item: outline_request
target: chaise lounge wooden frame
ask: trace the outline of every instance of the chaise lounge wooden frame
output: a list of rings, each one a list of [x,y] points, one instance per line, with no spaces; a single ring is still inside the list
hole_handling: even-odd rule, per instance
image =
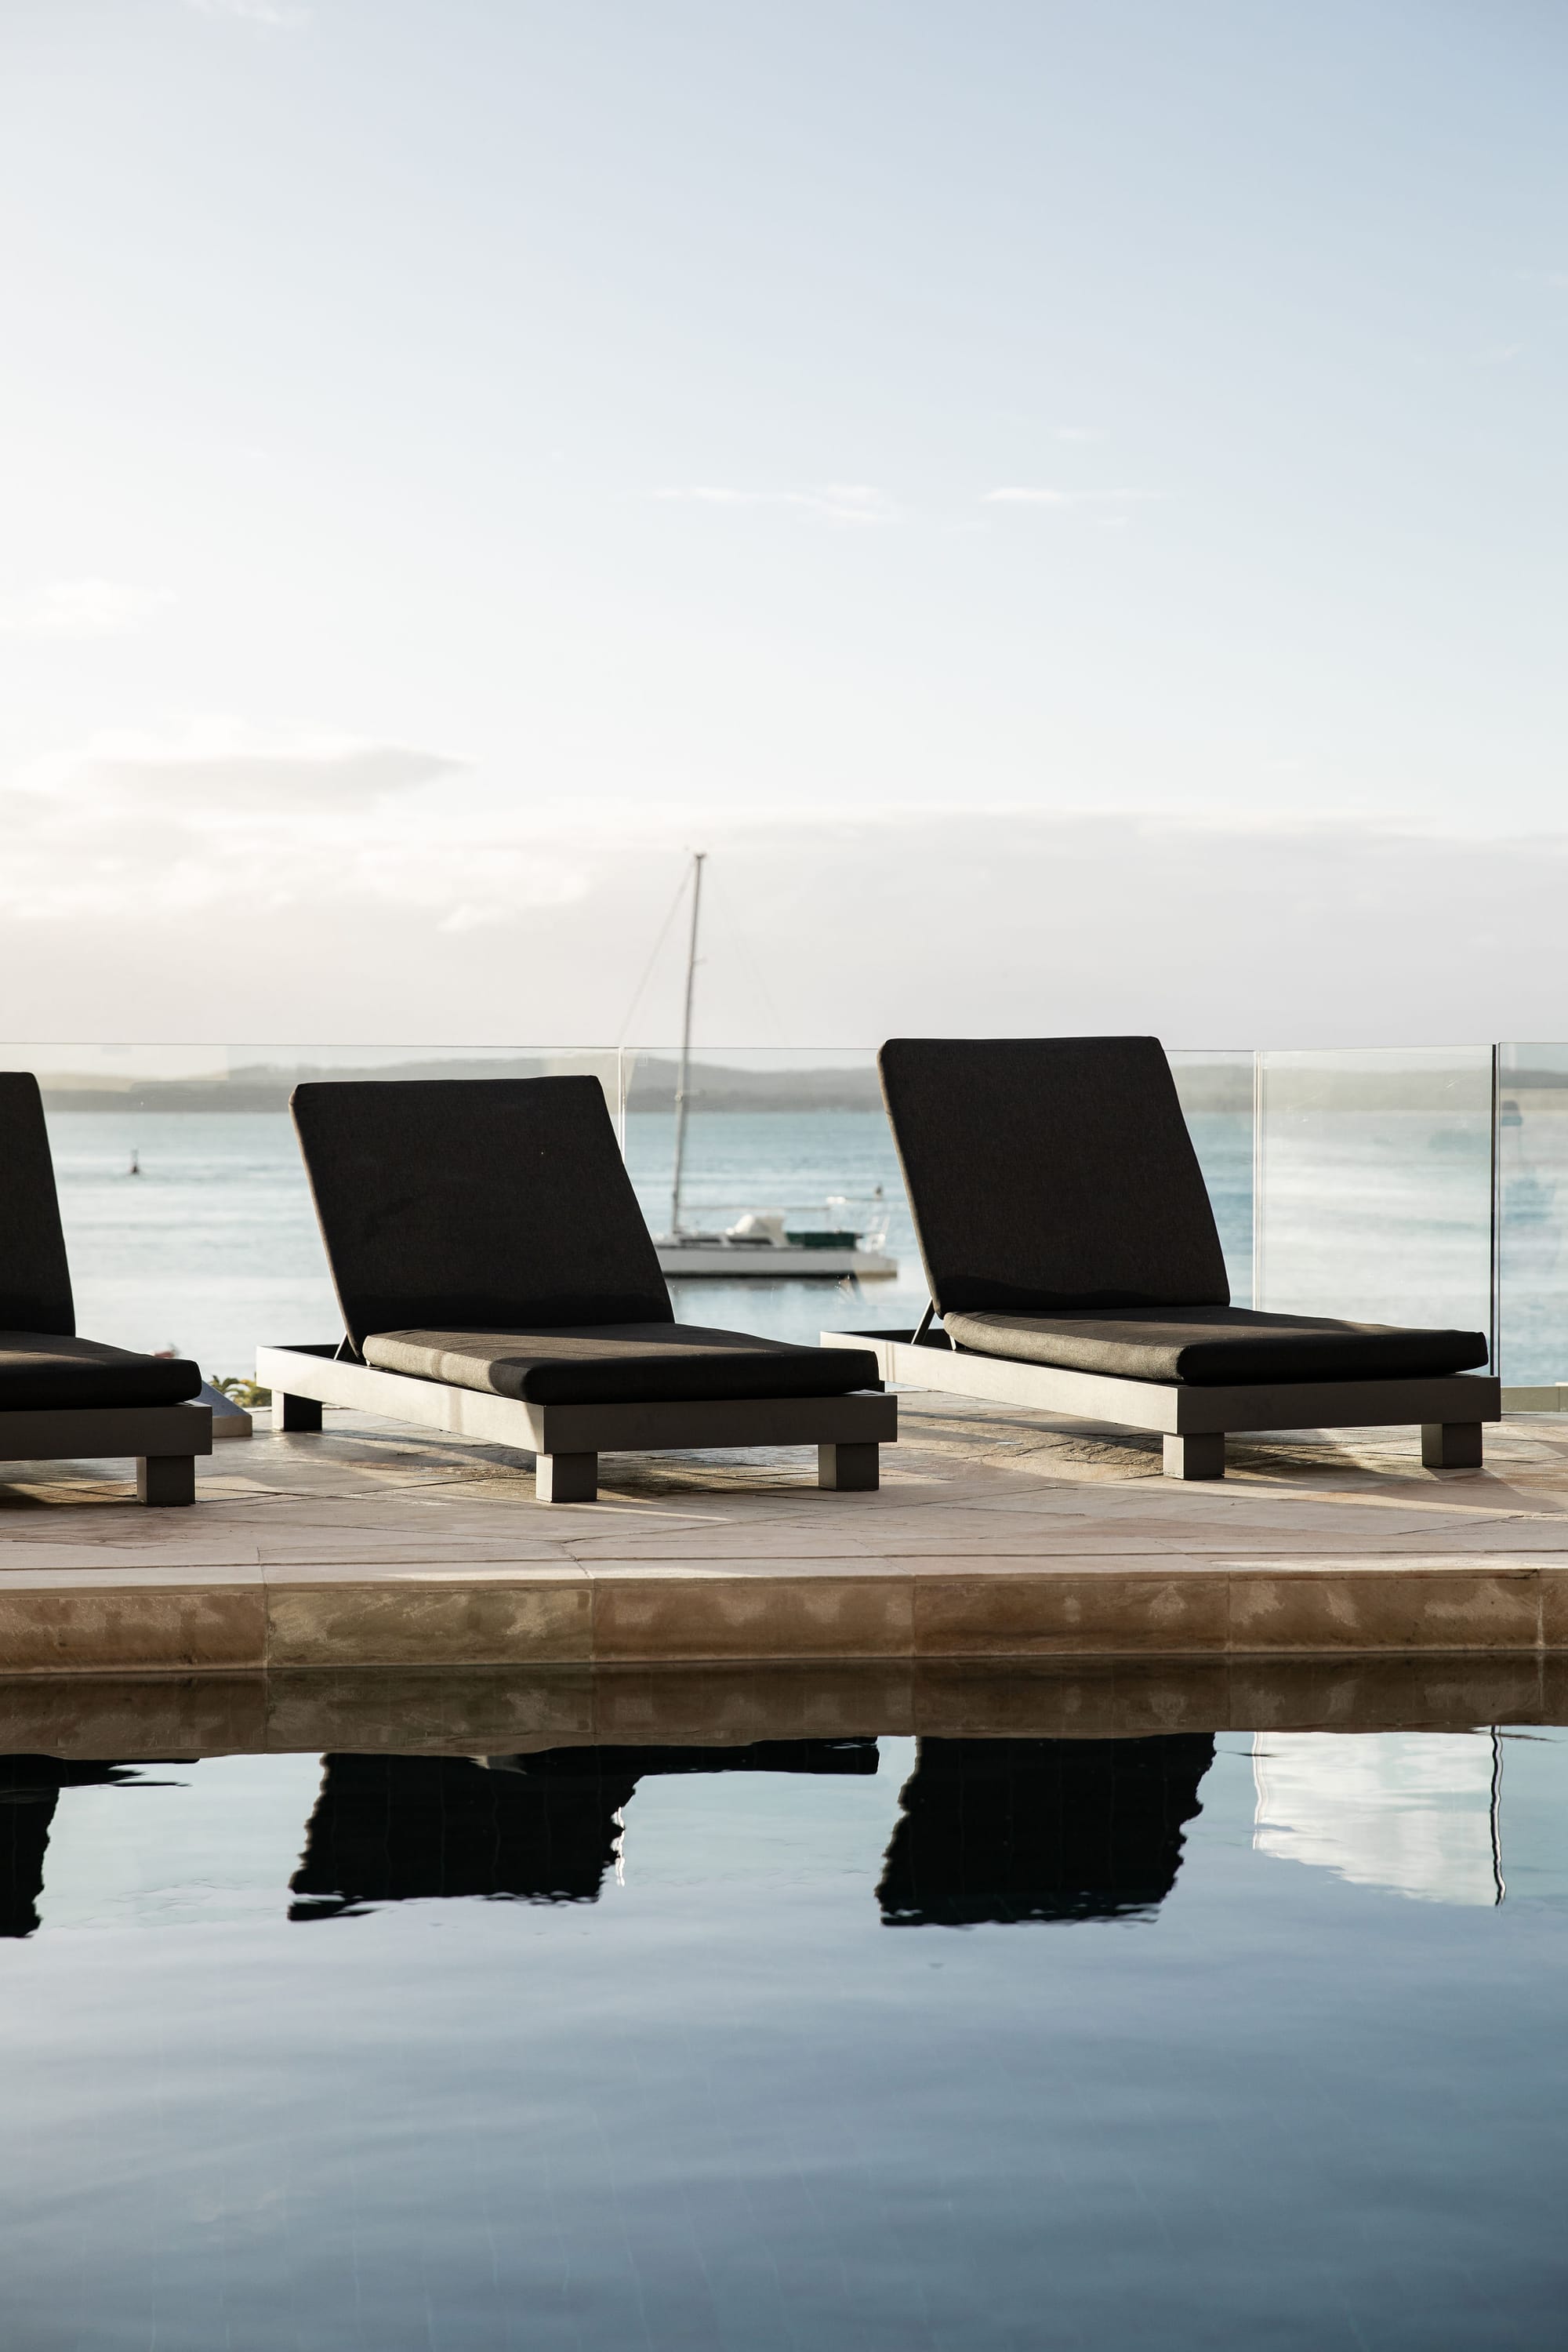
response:
[[[737,1398],[594,1403],[537,1404],[340,1360],[331,1344],[259,1347],[257,1352],[257,1381],[272,1391],[275,1429],[294,1433],[321,1433],[323,1407],[341,1407],[420,1424],[447,1433],[512,1447],[537,1456],[536,1496],[541,1503],[592,1502],[596,1497],[600,1453],[816,1445],[820,1487],[843,1491],[871,1491],[879,1486],[879,1447],[897,1440],[897,1399],[878,1391],[820,1398]]]
[[[884,1381],[900,1387],[933,1390],[1029,1410],[1163,1434],[1164,1475],[1187,1481],[1224,1476],[1226,1434],[1420,1424],[1423,1465],[1429,1468],[1472,1468],[1483,1465],[1483,1425],[1501,1418],[1500,1383],[1489,1376],[1471,1373],[1410,1379],[1202,1387],[1126,1379],[1019,1362],[954,1349],[936,1332],[917,1341],[906,1331],[822,1332],[822,1345],[846,1344],[872,1349]]]

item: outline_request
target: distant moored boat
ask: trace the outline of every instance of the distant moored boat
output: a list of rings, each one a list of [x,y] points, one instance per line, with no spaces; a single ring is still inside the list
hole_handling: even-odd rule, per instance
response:
[[[880,1230],[859,1231],[854,1226],[789,1226],[781,1213],[748,1213],[721,1232],[703,1233],[682,1228],[656,1241],[660,1266],[667,1277],[779,1278],[888,1278],[897,1276],[897,1261],[884,1252],[885,1221]]]

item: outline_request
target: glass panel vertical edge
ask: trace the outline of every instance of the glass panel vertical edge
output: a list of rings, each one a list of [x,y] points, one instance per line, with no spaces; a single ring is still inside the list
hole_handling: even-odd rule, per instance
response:
[[[1568,1382],[1568,1043],[1504,1042],[1497,1047],[1497,1267],[1500,1354],[1505,1378],[1511,1386],[1551,1386]]]

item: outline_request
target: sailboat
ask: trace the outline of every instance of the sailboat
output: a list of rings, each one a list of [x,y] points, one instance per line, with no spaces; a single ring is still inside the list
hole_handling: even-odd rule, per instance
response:
[[[682,1198],[690,1088],[690,1053],[703,872],[707,853],[693,853],[691,903],[681,1041],[675,1101],[675,1135],[669,1230],[655,1238],[659,1265],[667,1278],[870,1279],[895,1277],[898,1261],[886,1254],[887,1211],[881,1186],[875,1187],[872,1217],[861,1227],[832,1213],[850,1206],[841,1195],[831,1198],[820,1211],[752,1210],[721,1230],[700,1230],[684,1223]]]

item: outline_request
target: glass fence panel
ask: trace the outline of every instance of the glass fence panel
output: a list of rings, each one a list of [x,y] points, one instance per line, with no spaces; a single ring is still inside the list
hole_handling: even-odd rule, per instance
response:
[[[678,1047],[629,1047],[625,1063],[626,1152],[633,1181],[656,1239],[679,1319],[809,1342],[824,1328],[912,1328],[927,1297],[871,1049],[748,1049],[704,1046],[691,1056],[682,1132],[679,1200],[676,1200]]]
[[[600,1077],[613,1111],[619,1111],[619,1063],[616,1052],[260,1045],[228,1048],[16,1044],[0,1047],[5,1067],[37,1072],[44,1096],[80,1331],[114,1344],[192,1356],[210,1378],[250,1373],[258,1343],[335,1339],[342,1328],[287,1108],[292,1085],[304,1078],[454,1078],[585,1072]]]
[[[1263,1053],[1258,1057],[1258,1171],[1257,1197],[1256,1302],[1262,1308],[1487,1331],[1489,1328],[1491,1277],[1491,1048],[1482,1047]]]
[[[1513,1387],[1568,1383],[1568,1045],[1507,1044],[1498,1049],[1499,1291],[1502,1377]]]
[[[1168,1055],[1178,1094],[1212,1202],[1225,1255],[1233,1305],[1252,1305],[1253,1274],[1255,1055],[1249,1051],[1206,1052],[1180,1050]]]
[[[928,1300],[913,1227],[870,1049],[770,1050],[704,1048],[693,1056],[688,1092],[679,1218],[673,1195],[679,1052],[675,1047],[628,1048],[625,1078],[626,1157],[681,1318],[809,1341],[821,1328],[911,1328]],[[1179,1053],[1171,1057],[1179,1093],[1213,1201],[1237,1303],[1251,1301],[1254,1056],[1241,1051]],[[789,1235],[848,1241],[856,1257],[853,1276],[836,1273],[843,1250],[816,1250],[815,1269],[776,1244]]]
[[[820,1328],[910,1328],[925,1304],[925,1285],[870,1049],[700,1049],[689,1071],[679,1220],[673,1211],[678,1050],[293,1047],[178,1048],[21,1044],[4,1048],[8,1066],[36,1069],[44,1087],[81,1329],[123,1345],[190,1353],[214,1376],[247,1372],[257,1341],[335,1338],[339,1322],[286,1104],[300,1078],[467,1077],[582,1072],[600,1078],[682,1318],[808,1340]],[[1488,1327],[1490,1238],[1490,1052],[1480,1048],[1418,1053],[1267,1054],[1257,1058],[1260,1128],[1254,1138],[1254,1057],[1242,1052],[1173,1054],[1175,1080],[1215,1205],[1237,1302],[1249,1302],[1256,1259],[1261,1306]],[[1557,1244],[1568,1201],[1568,1047],[1506,1047],[1500,1156],[1504,1317],[1510,1381],[1568,1379],[1568,1255]]]

